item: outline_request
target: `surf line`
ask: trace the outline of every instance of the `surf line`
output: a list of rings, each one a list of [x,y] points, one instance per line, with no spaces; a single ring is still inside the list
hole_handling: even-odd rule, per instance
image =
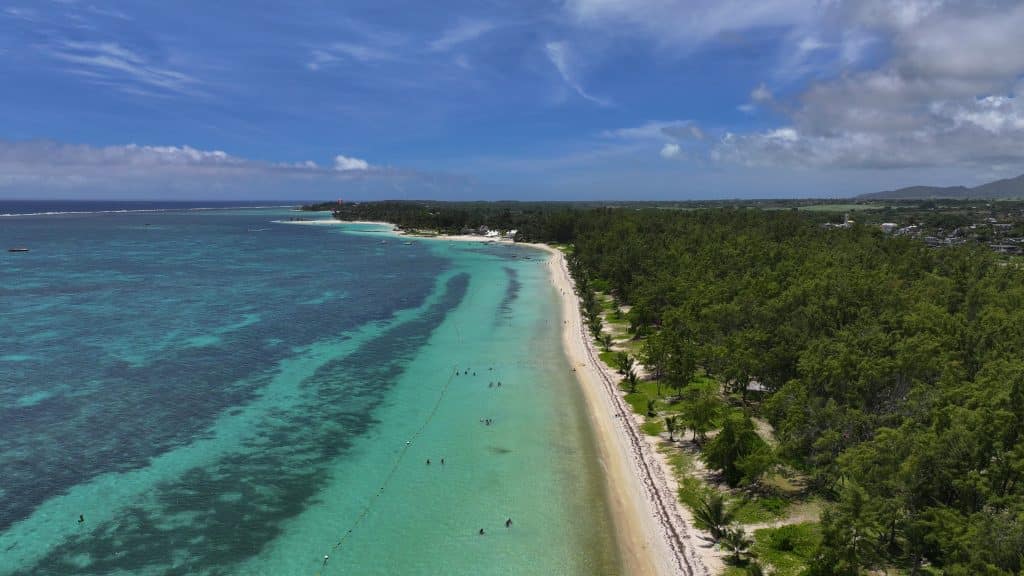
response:
[[[435,416],[458,370],[453,369],[448,379],[442,388],[434,405],[425,420],[401,448],[391,468],[377,491],[366,505],[350,527],[339,539],[330,550],[333,552],[339,549],[368,515],[376,501],[384,492],[393,478],[412,444],[423,432]],[[325,569],[330,556],[325,553],[321,569]],[[320,576],[319,570],[315,575]]]

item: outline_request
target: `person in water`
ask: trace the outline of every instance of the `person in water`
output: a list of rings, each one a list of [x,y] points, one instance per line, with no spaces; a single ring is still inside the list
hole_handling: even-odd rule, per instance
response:
[[[441,462],[441,465],[444,465],[445,463],[445,458],[442,458],[440,462]]]
[[[79,524],[84,523],[84,515],[80,514],[78,521]]]
[[[512,522],[511,518],[508,518],[505,523],[505,527],[508,528],[509,528],[512,526]]]
[[[481,535],[485,535],[485,532],[483,528],[480,528],[478,534]]]
[[[429,459],[426,460],[426,465],[430,465],[431,464],[431,460]]]

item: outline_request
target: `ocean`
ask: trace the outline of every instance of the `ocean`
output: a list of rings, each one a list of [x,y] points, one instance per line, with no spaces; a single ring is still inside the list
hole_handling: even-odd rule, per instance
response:
[[[399,238],[376,225],[302,225],[279,222],[300,214],[281,207],[0,202],[0,283],[0,575],[41,574],[606,574],[618,571],[614,537],[582,400],[561,347],[557,296],[543,264],[546,254],[528,247]]]

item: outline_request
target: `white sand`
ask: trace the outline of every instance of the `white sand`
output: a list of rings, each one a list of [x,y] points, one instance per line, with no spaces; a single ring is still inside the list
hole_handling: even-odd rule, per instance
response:
[[[387,226],[389,230],[381,232],[390,232],[397,236],[437,240],[463,242],[496,243],[510,244],[514,241],[507,239],[475,235],[420,234],[399,230],[394,224],[380,221],[344,221],[331,218],[327,219],[295,220],[275,220],[274,223],[309,225],[372,225]]]
[[[602,464],[606,472],[608,494],[625,569],[628,574],[691,575],[708,576],[721,571],[721,561],[689,522],[689,515],[678,501],[668,463],[641,431],[639,418],[635,418],[617,385],[619,378],[601,362],[586,330],[565,258],[561,252],[545,245],[531,244],[552,254],[549,264],[553,281],[562,298],[563,344],[583,391],[588,406]]]

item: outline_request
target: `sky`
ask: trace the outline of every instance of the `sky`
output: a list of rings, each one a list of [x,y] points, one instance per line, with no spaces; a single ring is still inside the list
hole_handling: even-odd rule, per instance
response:
[[[0,0],[0,199],[210,199],[665,199],[839,197],[912,185],[971,185],[1024,173],[1024,11],[1024,2],[952,0],[522,0],[220,1]]]

